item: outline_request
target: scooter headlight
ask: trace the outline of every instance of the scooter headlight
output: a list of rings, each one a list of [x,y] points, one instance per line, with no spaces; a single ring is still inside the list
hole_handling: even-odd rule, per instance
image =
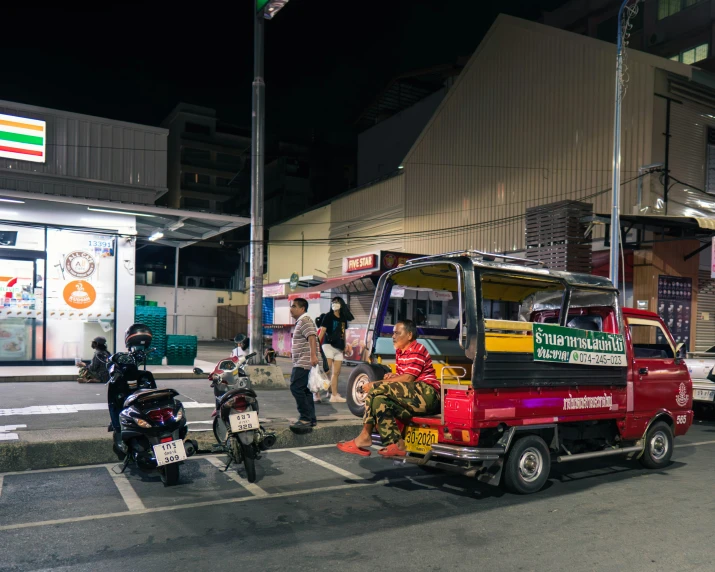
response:
[[[183,418],[184,414],[184,409],[182,406],[178,411],[175,417],[176,421],[180,421]]]
[[[146,421],[142,419],[136,418],[134,418],[134,420],[138,426],[142,427],[143,428],[148,429],[152,428],[152,425]]]

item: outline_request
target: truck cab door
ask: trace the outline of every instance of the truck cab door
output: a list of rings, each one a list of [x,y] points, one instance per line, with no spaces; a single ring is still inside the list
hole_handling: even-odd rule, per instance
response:
[[[627,324],[632,345],[632,370],[630,378],[633,384],[632,395],[628,399],[628,410],[633,412],[637,417],[643,416],[649,419],[659,410],[675,411],[688,409],[692,392],[687,367],[681,360],[677,359],[674,343],[662,323],[658,319],[634,317],[626,317]]]

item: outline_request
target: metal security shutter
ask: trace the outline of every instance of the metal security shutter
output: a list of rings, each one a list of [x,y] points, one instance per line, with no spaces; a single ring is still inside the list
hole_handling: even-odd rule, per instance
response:
[[[355,319],[351,322],[350,327],[355,327],[359,325],[366,326],[369,320],[369,316],[372,304],[374,292],[358,294],[349,294],[349,300],[346,300]]]
[[[696,338],[695,351],[701,352],[706,350],[715,345],[715,281],[711,278],[709,273],[701,271],[699,275],[699,285],[697,305]],[[707,321],[703,319],[704,313],[708,317]]]

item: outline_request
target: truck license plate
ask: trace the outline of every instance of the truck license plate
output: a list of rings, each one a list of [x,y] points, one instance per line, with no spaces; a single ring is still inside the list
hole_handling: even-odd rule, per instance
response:
[[[431,449],[431,445],[438,442],[438,435],[439,433],[437,429],[429,429],[414,427],[406,427],[405,443],[407,451],[419,454],[427,454]]]
[[[157,466],[162,466],[178,462],[186,459],[187,457],[183,440],[179,439],[165,443],[161,443],[153,446],[154,453],[157,461]]]
[[[251,430],[259,429],[259,422],[258,413],[254,411],[249,411],[230,415],[229,419],[232,433],[236,433]]]
[[[715,401],[715,390],[709,390],[695,389],[693,392],[693,399],[699,401]]]

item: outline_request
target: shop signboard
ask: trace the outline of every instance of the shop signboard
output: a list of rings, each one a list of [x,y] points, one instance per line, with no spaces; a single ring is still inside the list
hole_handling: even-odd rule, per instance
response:
[[[346,258],[345,265],[345,272],[349,274],[350,273],[372,270],[377,268],[377,254],[367,254],[359,256]]]
[[[660,275],[658,281],[658,305],[657,312],[669,329],[676,343],[684,342],[687,352],[690,348],[690,324],[692,293],[692,278]],[[667,343],[662,334],[658,332],[656,343],[661,344]]]
[[[263,287],[263,298],[272,297],[285,296],[285,284],[273,284],[271,285],[267,285]]]
[[[402,252],[382,251],[380,254],[380,270],[383,272],[396,268],[405,264],[409,260],[423,256],[419,254],[411,254]]]
[[[0,157],[22,161],[46,163],[46,121],[0,114]]]
[[[711,253],[711,278],[715,278],[715,237],[712,238]]]

